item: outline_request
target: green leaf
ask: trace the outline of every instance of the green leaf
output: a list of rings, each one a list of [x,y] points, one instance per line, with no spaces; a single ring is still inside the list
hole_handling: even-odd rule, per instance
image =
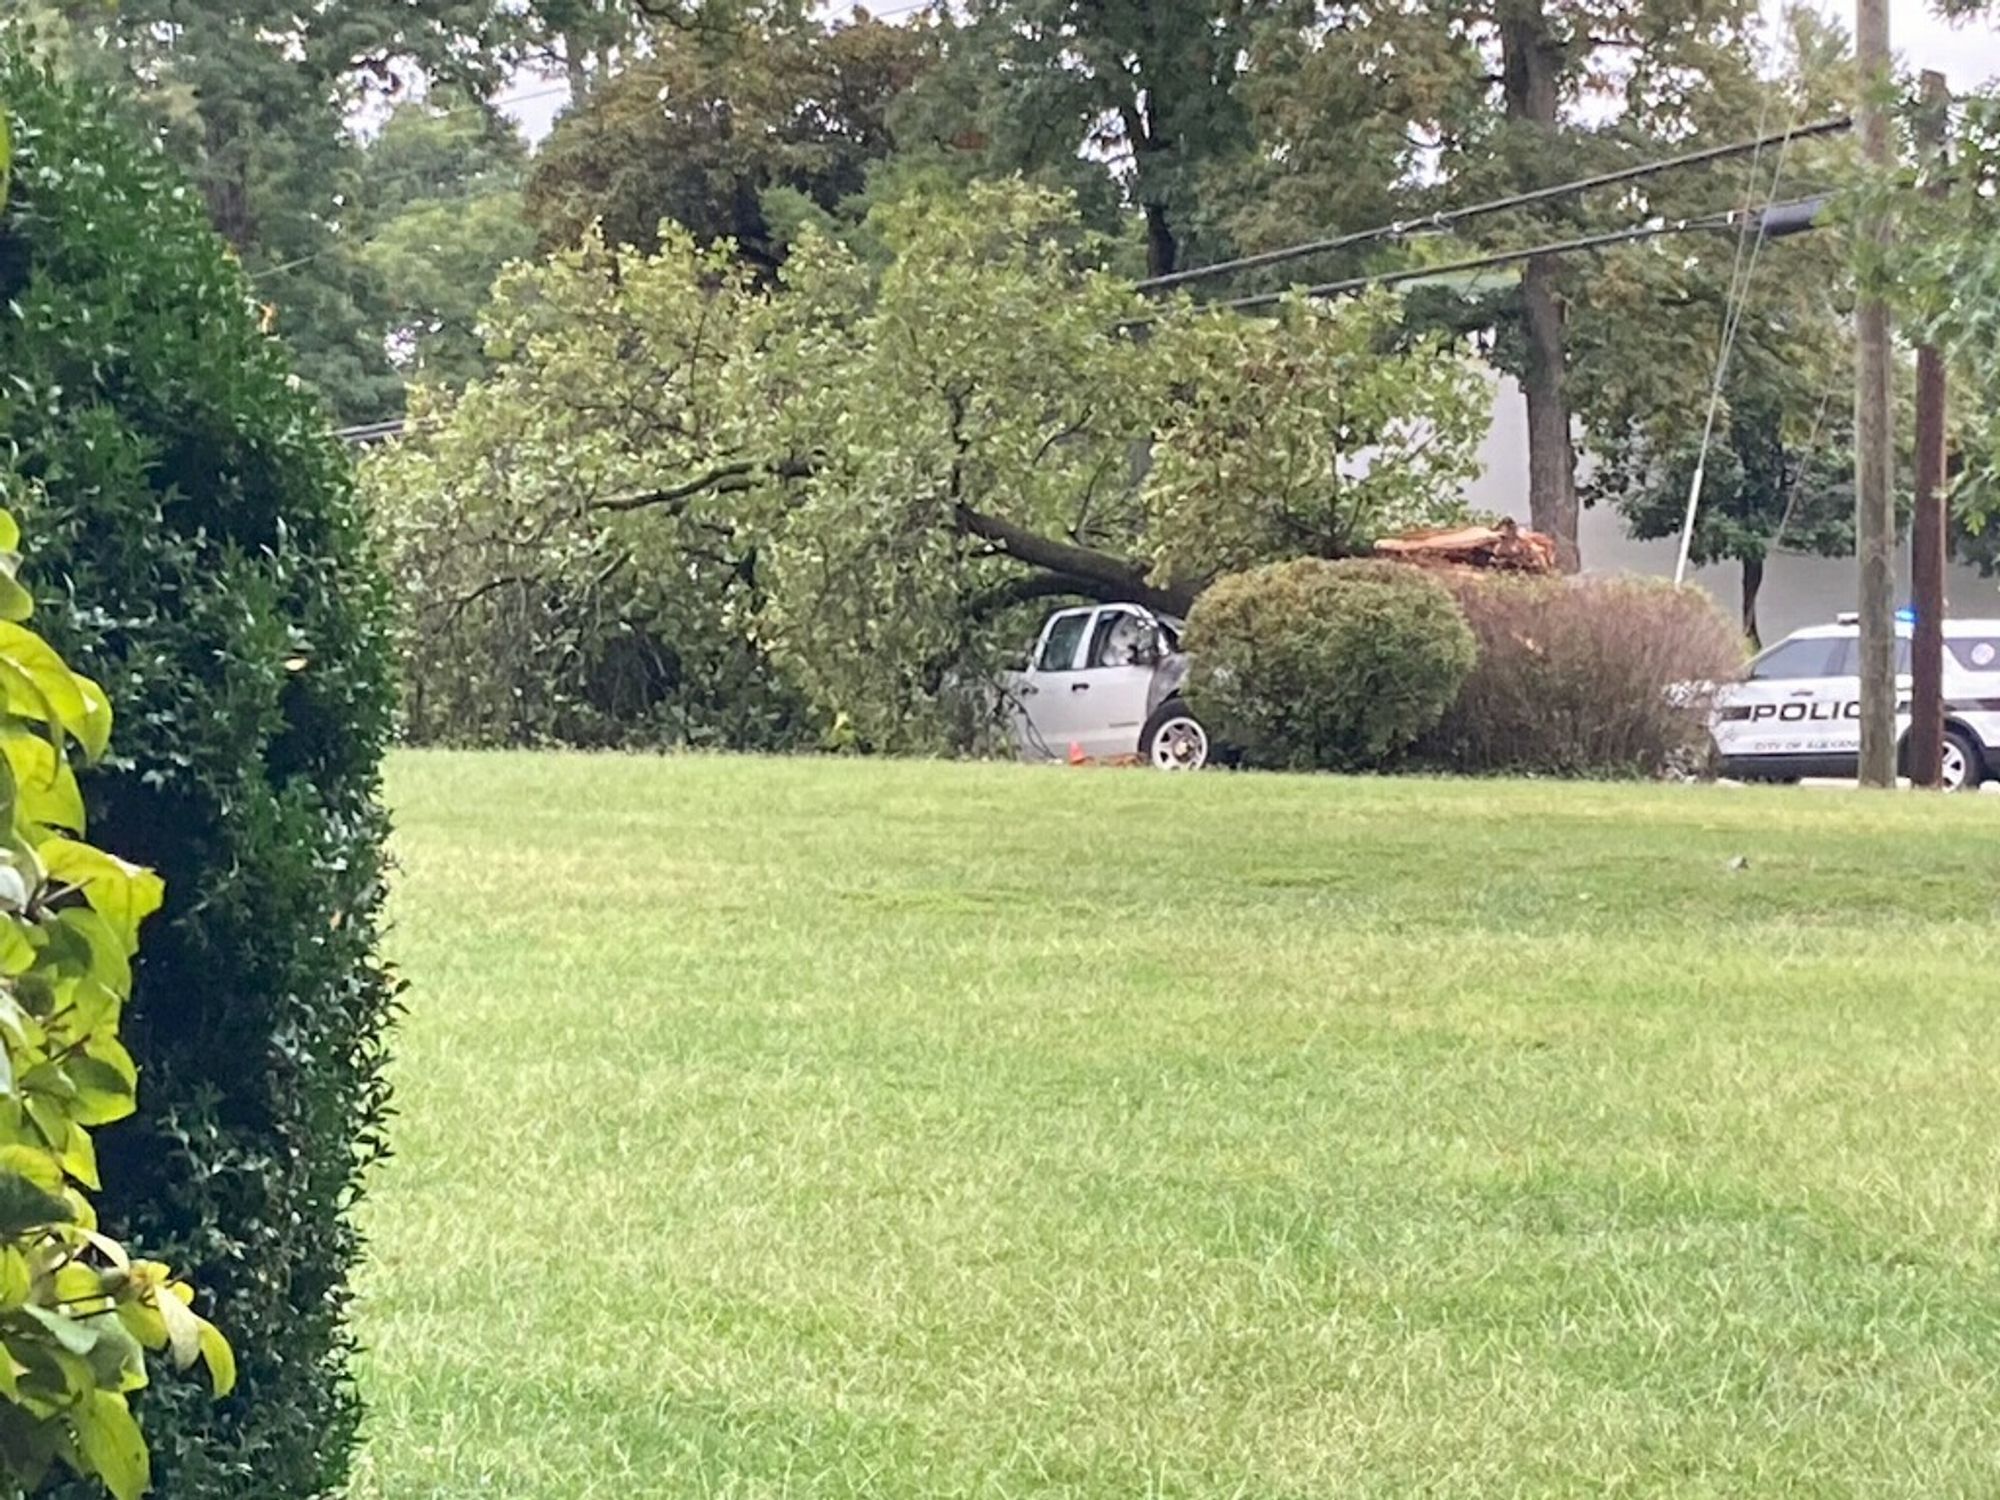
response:
[[[200,1351],[209,1371],[214,1395],[218,1399],[228,1396],[235,1388],[237,1376],[233,1351],[221,1332],[206,1320],[200,1320]]]
[[[90,976],[121,1000],[131,991],[131,969],[129,956],[121,937],[106,920],[94,911],[70,907],[59,912],[56,919],[66,935],[75,937],[88,964]]]
[[[67,1110],[62,1102],[45,1093],[30,1093],[25,1102],[28,1115],[48,1147],[60,1159],[67,1148],[71,1122]],[[31,1089],[37,1080],[32,1072],[26,1082]],[[53,1070],[43,1069],[45,1073]]]
[[[108,697],[94,680],[80,674],[73,674],[73,679],[84,702],[84,718],[73,731],[91,762],[101,759],[108,747],[113,725],[113,713]]]
[[[17,1144],[0,1146],[0,1174],[17,1177],[47,1192],[59,1191],[63,1182],[61,1169],[51,1153],[31,1147]]]
[[[71,1261],[57,1271],[53,1284],[57,1302],[74,1303],[105,1297],[104,1277],[91,1266],[80,1261]]]
[[[160,1290],[156,1298],[157,1307],[166,1329],[173,1362],[178,1369],[188,1369],[202,1353],[201,1335],[202,1321],[170,1286]]]
[[[94,1127],[112,1123],[131,1115],[135,1107],[135,1093],[132,1083],[114,1063],[86,1055],[71,1058],[64,1066],[76,1090],[76,1097],[70,1107],[72,1118],[81,1125]]]
[[[165,1322],[158,1308],[150,1302],[131,1301],[119,1305],[118,1316],[125,1327],[146,1349],[161,1350],[167,1346],[168,1336]]]
[[[79,1453],[118,1500],[140,1500],[150,1483],[149,1459],[144,1439],[124,1397],[109,1391],[95,1391],[77,1408],[72,1417]]]
[[[0,508],[0,552],[15,553],[19,551],[21,536],[17,520],[12,513]],[[6,125],[4,115],[0,115],[0,154],[4,154],[6,147]],[[0,200],[0,207],[4,207],[4,200]]]
[[[125,1393],[146,1385],[144,1351],[140,1342],[110,1308],[91,1316],[87,1321],[99,1336],[97,1344],[87,1359],[100,1385]]]
[[[136,949],[137,929],[146,916],[157,910],[163,898],[163,884],[155,873],[79,841],[58,837],[43,841],[37,848],[49,880],[78,889],[118,935],[128,953]]]
[[[138,1075],[137,1068],[126,1048],[114,1037],[106,1035],[94,1036],[86,1045],[84,1055],[92,1061],[101,1063],[113,1070],[123,1082],[128,1093],[136,1090]],[[84,1087],[79,1083],[79,1097]]]
[[[34,608],[32,595],[11,573],[0,571],[0,620],[15,622],[25,621],[32,616]]]
[[[27,1260],[19,1248],[10,1245],[0,1248],[0,1309],[13,1309],[25,1302],[31,1290],[31,1274]],[[7,1363],[6,1357],[0,1354],[0,1363]]]
[[[0,1236],[15,1238],[53,1226],[73,1222],[75,1210],[57,1188],[47,1187],[14,1171],[0,1169]],[[17,1145],[0,1148],[0,1152],[20,1152],[46,1160],[42,1153]]]
[[[78,1357],[87,1357],[96,1346],[99,1339],[99,1331],[87,1322],[66,1316],[30,1302],[22,1310],[27,1316],[47,1330],[61,1348]]]
[[[86,1128],[72,1121],[62,1151],[62,1164],[72,1177],[94,1191],[100,1190],[102,1185],[93,1140]]]
[[[84,828],[85,812],[80,790],[68,761],[48,739],[17,723],[0,728],[0,753],[4,753],[14,774],[18,812],[34,823],[79,832]]]
[[[13,916],[0,917],[0,976],[13,976],[25,972],[35,961],[36,951],[28,936],[31,927],[24,919]]]
[[[15,622],[0,620],[0,668],[9,679],[9,707],[17,711],[48,722],[83,741],[91,710],[77,679],[53,648],[32,631]],[[11,690],[25,684],[28,691],[19,694]]]

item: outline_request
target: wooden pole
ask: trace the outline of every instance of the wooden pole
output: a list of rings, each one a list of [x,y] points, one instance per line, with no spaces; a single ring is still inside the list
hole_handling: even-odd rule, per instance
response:
[[[1912,648],[1912,720],[1908,743],[1908,771],[1914,786],[1933,789],[1941,785],[1941,760],[1945,718],[1942,685],[1946,511],[1944,494],[1946,385],[1942,356],[1934,346],[1924,345],[1917,353],[1915,489],[1912,531],[1912,601],[1916,618]],[[1927,166],[1935,176],[1943,153],[1948,93],[1943,74],[1927,70],[1922,74],[1919,140],[1928,158]],[[1938,192],[1943,183],[1934,181],[1929,191]]]
[[[1890,317],[1886,299],[1866,288],[1857,306],[1856,501],[1860,667],[1860,783],[1865,787],[1893,787],[1896,774],[1895,588],[1893,558],[1895,525],[1891,463]],[[1856,0],[1856,44],[1860,97],[1856,111],[1864,157],[1870,169],[1885,177],[1893,162],[1888,119],[1882,96],[1890,77],[1888,0]],[[1886,248],[1890,228],[1886,215],[1877,211],[1860,231]]]

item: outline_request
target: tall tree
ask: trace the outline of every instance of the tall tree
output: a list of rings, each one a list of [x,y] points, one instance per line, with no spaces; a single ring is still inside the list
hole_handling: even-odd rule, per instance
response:
[[[782,243],[768,211],[768,196],[782,189],[825,211],[863,189],[869,166],[889,155],[893,145],[889,110],[935,58],[935,33],[920,24],[892,25],[863,17],[850,21],[747,24],[726,32],[663,34],[650,53],[599,84],[558,126],[536,161],[526,194],[530,214],[545,249],[575,244],[592,223],[601,224],[607,242],[653,248],[663,219],[685,227],[701,242],[730,238],[750,264],[769,274],[782,258]]]
[[[1757,599],[1768,557],[1777,550],[1847,554],[1853,547],[1851,283],[1843,238],[1828,224],[1813,232],[1762,241],[1748,223],[1734,232],[1679,236],[1604,253],[1578,289],[1573,318],[1571,393],[1594,460],[1585,498],[1616,506],[1635,536],[1679,538],[1698,462],[1706,461],[1689,557],[1698,564],[1734,561],[1741,569],[1740,617],[1747,636],[1758,636]],[[1703,139],[1741,138],[1837,113],[1850,91],[1846,39],[1840,29],[1803,8],[1787,18],[1782,67],[1767,79],[1715,77],[1690,105],[1690,118]],[[1644,209],[1668,218],[1688,217],[1731,205],[1758,217],[1771,201],[1813,200],[1848,179],[1853,148],[1843,140],[1782,143],[1750,158],[1656,179],[1645,187]],[[1702,450],[1712,402],[1716,413],[1711,442]]]
[[[527,155],[517,135],[477,102],[446,93],[400,104],[365,148],[352,212],[357,256],[374,283],[383,339],[398,375],[432,385],[461,386],[487,369],[477,324],[496,274],[507,261],[532,254],[535,242],[522,199]]]
[[[400,405],[400,381],[381,338],[377,293],[368,266],[352,253],[352,208],[362,162],[359,142],[349,123],[358,113],[423,76],[460,83],[482,98],[504,73],[521,17],[487,0],[335,0],[304,7],[282,0],[244,0],[228,5],[187,5],[178,0],[123,0],[112,8],[88,0],[38,1],[37,9],[61,13],[68,55],[79,73],[118,84],[149,113],[172,154],[191,172],[215,225],[250,273],[257,295],[270,307],[270,323],[291,344],[302,376],[344,417],[365,419]]]
[[[1373,7],[1318,3],[1303,26],[1284,17],[1280,39],[1264,38],[1256,55],[1289,64],[1250,87],[1262,173],[1308,214],[1283,231],[1265,204],[1237,205],[1236,222],[1254,226],[1254,240],[1303,239],[1552,184],[1618,162],[1664,153],[1699,129],[1699,103],[1713,87],[1752,75],[1757,7],[1752,0],[1412,0],[1406,5]],[[1578,506],[1570,372],[1572,317],[1587,271],[1574,262],[1545,258],[1528,262],[1509,291],[1451,316],[1460,327],[1487,329],[1495,361],[1519,378],[1529,408],[1531,521],[1555,536],[1568,564],[1575,565]],[[1644,195],[1564,202],[1484,219],[1463,235],[1470,245],[1518,247],[1644,213]],[[1339,110],[1329,118],[1314,114],[1314,92],[1344,68],[1358,75],[1334,94]],[[1377,185],[1364,191],[1352,181],[1358,170]],[[1340,150],[1346,137],[1363,147],[1359,156]]]
[[[952,42],[952,64],[932,85],[970,116],[951,138],[975,154],[983,171],[1049,171],[1064,177],[1108,175],[1126,205],[1142,217],[1146,273],[1163,276],[1224,245],[1219,216],[1206,200],[1205,176],[1251,149],[1250,118],[1239,90],[1260,20],[1301,10],[1297,0],[1182,0],[1169,6],[1141,0],[974,0]]]

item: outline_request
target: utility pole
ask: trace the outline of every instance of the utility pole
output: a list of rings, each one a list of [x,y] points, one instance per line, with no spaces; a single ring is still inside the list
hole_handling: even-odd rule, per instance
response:
[[[1857,307],[1856,502],[1860,668],[1860,784],[1865,787],[1893,787],[1896,774],[1895,593],[1893,559],[1895,522],[1891,478],[1891,411],[1889,309],[1880,291],[1865,287]],[[1888,119],[1882,96],[1890,81],[1889,0],[1856,0],[1856,51],[1860,95],[1856,113],[1866,167],[1884,180],[1893,162]],[[1877,209],[1860,231],[1886,257],[1890,227],[1887,215]]]
[[[1946,384],[1942,357],[1936,347],[1926,344],[1917,353],[1915,489],[1912,535],[1912,576],[1915,619],[1912,659],[1912,723],[1909,738],[1909,774],[1916,787],[1933,788],[1940,786],[1944,712],[1942,684],[1946,510],[1944,495]],[[1943,74],[1927,69],[1922,76],[1918,136],[1932,180],[1927,191],[1941,193],[1948,92]]]

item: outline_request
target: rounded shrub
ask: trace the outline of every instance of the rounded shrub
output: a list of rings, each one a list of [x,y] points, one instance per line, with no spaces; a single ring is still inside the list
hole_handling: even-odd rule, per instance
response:
[[[381,1149],[383,1032],[394,1008],[394,984],[375,956],[384,867],[377,771],[392,711],[385,589],[351,488],[349,465],[317,404],[295,389],[279,346],[263,334],[249,284],[208,225],[199,196],[121,118],[112,100],[0,55],[0,92],[13,138],[12,190],[0,228],[0,485],[30,525],[22,579],[48,604],[52,644],[105,687],[121,729],[115,753],[82,780],[94,836],[165,877],[166,901],[137,967],[125,1034],[146,1079],[137,1118],[103,1140],[101,1210],[109,1230],[189,1272],[239,1353],[239,1389],[219,1405],[185,1382],[156,1382],[140,1399],[159,1494],[181,1499],[320,1497],[343,1487],[357,1422],[345,1322],[357,1237],[349,1216],[365,1163]]]
[[[1218,738],[1238,748],[1252,764],[1297,769],[1373,769],[1390,762],[1439,721],[1474,665],[1476,642],[1451,594],[1425,572],[1407,565],[1373,560],[1331,561],[1304,558],[1223,577],[1200,596],[1189,618],[1189,700]]]
[[[1700,686],[1733,678],[1742,668],[1746,645],[1736,626],[1701,589],[1676,589],[1666,581],[1629,577],[1548,578],[1466,573],[1448,579],[1479,642],[1479,662],[1442,720],[1417,749],[1420,757],[1443,768],[1470,773],[1506,773],[1582,777],[1649,777],[1701,762],[1708,747],[1708,697]]]

